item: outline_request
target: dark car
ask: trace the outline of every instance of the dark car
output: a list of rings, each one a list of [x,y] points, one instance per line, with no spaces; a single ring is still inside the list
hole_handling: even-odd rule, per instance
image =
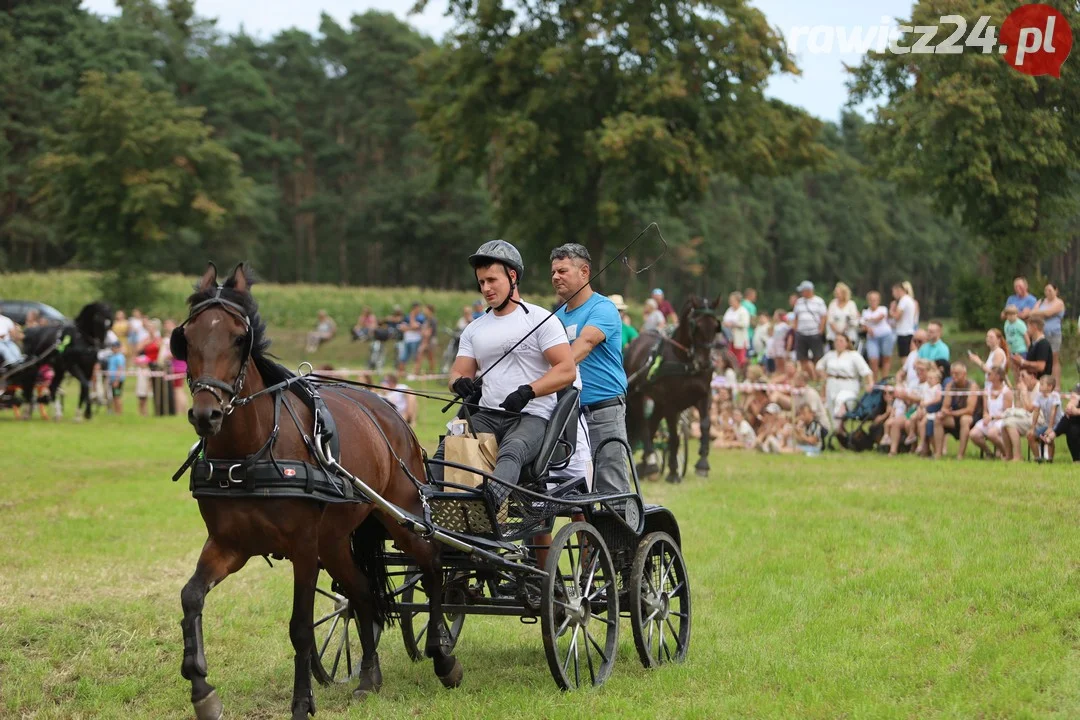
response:
[[[68,318],[51,306],[40,302],[19,300],[0,300],[0,314],[5,315],[18,325],[25,325],[27,315],[30,310],[37,310],[44,319],[50,324],[60,324],[66,322]]]

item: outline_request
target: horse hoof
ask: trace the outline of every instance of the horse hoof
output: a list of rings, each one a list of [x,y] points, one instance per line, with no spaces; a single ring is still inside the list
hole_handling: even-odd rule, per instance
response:
[[[682,482],[682,478],[677,474],[673,474],[666,477],[666,482],[670,484],[678,484]]]
[[[454,664],[450,671],[444,675],[439,676],[439,680],[446,689],[453,689],[459,687],[463,678],[463,668],[460,662],[454,657]]]
[[[643,464],[638,466],[638,475],[645,477],[658,474],[659,472],[659,467],[654,464]]]
[[[707,478],[709,474],[709,468],[695,468],[695,473],[697,477],[703,478]]]
[[[374,671],[366,670],[362,671],[359,685],[353,690],[353,697],[355,700],[362,701],[369,695],[378,693],[381,689],[382,683],[382,679],[381,672],[376,669]]]
[[[193,702],[193,706],[197,720],[221,720],[223,713],[223,705],[215,690],[210,692],[207,696],[200,700]]]

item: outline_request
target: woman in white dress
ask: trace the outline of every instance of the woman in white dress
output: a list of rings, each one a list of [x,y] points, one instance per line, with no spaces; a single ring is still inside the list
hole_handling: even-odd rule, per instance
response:
[[[971,362],[983,368],[984,378],[988,377],[990,370],[994,367],[1008,367],[1008,356],[1006,350],[1006,341],[1003,332],[997,328],[992,328],[986,332],[986,344],[990,351],[985,362],[972,351],[967,352]]]
[[[820,376],[825,378],[826,402],[826,409],[834,418],[842,418],[847,411],[847,402],[858,398],[861,386],[868,392],[873,385],[873,373],[861,355],[853,350],[848,335],[838,334],[834,341],[834,349],[825,354],[817,363],[816,368]]]
[[[991,368],[987,376],[987,386],[985,390],[983,416],[971,429],[970,438],[979,448],[993,457],[997,456],[999,450],[1004,453],[1005,445],[1002,435],[1002,423],[1006,409],[1013,407],[1013,393],[1005,383],[1006,372],[1004,368],[996,366]],[[988,448],[988,442],[993,446]]]
[[[829,343],[833,343],[838,335],[844,335],[849,338],[852,349],[857,344],[859,320],[859,313],[856,305],[851,298],[851,290],[844,282],[838,282],[834,289],[834,298],[828,306],[826,320],[826,339]]]

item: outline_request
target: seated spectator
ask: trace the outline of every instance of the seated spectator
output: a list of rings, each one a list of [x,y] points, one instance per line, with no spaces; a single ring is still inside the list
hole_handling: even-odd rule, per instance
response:
[[[733,407],[730,412],[730,420],[728,425],[721,430],[721,437],[712,444],[720,449],[750,449],[754,447],[757,437],[755,431],[747,420],[743,411],[737,407]]]
[[[922,388],[923,396],[919,403],[919,409],[910,421],[913,425],[917,439],[915,453],[920,456],[931,456],[931,451],[928,444],[932,437],[933,427],[928,425],[933,421],[943,402],[943,374],[940,367],[935,364],[927,369],[925,386]],[[946,379],[951,383],[951,378]]]
[[[643,324],[641,330],[642,333],[651,332],[661,332],[666,328],[667,322],[663,314],[658,308],[656,301],[651,298],[645,301],[643,311]]]
[[[764,408],[763,420],[757,434],[755,445],[761,451],[767,453],[790,453],[794,452],[792,432],[794,428],[782,412],[780,407],[774,403],[770,403]]]
[[[1015,354],[1011,357],[1016,371],[1027,370],[1031,372],[1038,378],[1053,373],[1053,353],[1051,345],[1044,335],[1044,322],[1042,318],[1037,316],[1032,316],[1027,320],[1028,332],[1031,342],[1026,356]]]
[[[927,339],[918,349],[918,358],[933,362],[939,360],[950,361],[950,350],[948,346],[942,339],[942,326],[940,322],[936,321],[930,321],[926,327]]]
[[[406,422],[411,426],[415,425],[417,418],[417,405],[416,396],[401,391],[410,389],[408,385],[398,383],[398,379],[395,374],[391,373],[383,377],[383,384],[386,389],[383,396],[397,411]]]
[[[1021,438],[1026,437],[1032,430],[1032,415],[1035,405],[1035,398],[1038,393],[1038,381],[1033,374],[1025,370],[1021,370],[1019,374],[1019,380],[1014,390],[1013,407],[1005,411],[1002,422],[1002,437],[1004,444],[1004,457],[1010,461],[1017,462],[1021,461]]]
[[[735,440],[734,415],[734,404],[728,400],[721,400],[716,403],[718,410],[710,428],[710,434],[713,440],[712,446],[719,449],[730,448]]]
[[[828,432],[832,430],[832,421],[829,413],[826,409],[825,404],[817,390],[809,386],[809,375],[800,369],[794,376],[792,383],[793,390],[792,397],[792,413],[797,418],[802,406],[809,405],[813,411],[818,424]]]
[[[756,432],[763,420],[762,415],[770,400],[766,390],[758,388],[749,388],[742,395],[741,403],[746,419]],[[764,382],[764,369],[760,366],[752,366],[747,370],[746,382],[758,384]]]
[[[1039,388],[1033,399],[1032,428],[1027,437],[1029,452],[1035,456],[1037,462],[1053,462],[1054,452],[1054,444],[1050,438],[1053,429],[1058,421],[1063,417],[1061,397],[1057,389],[1057,379],[1052,375],[1044,375],[1039,381]],[[1019,447],[1019,439],[1015,444]]]
[[[1075,462],[1080,462],[1080,382],[1073,389],[1068,402],[1061,414],[1061,418],[1053,429],[1047,431],[1044,438],[1047,443],[1052,444],[1058,436],[1065,435],[1071,458]]]
[[[1003,421],[1006,410],[1013,407],[1013,392],[1005,383],[1005,368],[995,367],[989,372],[983,398],[983,417],[972,427],[970,438],[982,451],[996,457],[1004,450],[1005,444],[1001,434]],[[988,448],[988,443],[993,446]]]
[[[352,339],[363,341],[371,339],[373,332],[378,325],[378,321],[377,317],[370,306],[366,306],[358,317],[357,321],[352,330]]]
[[[311,353],[316,352],[321,344],[328,341],[333,338],[336,332],[336,323],[328,314],[325,310],[319,310],[315,330],[307,334],[306,352]]]
[[[910,351],[902,362],[901,370],[897,373],[896,385],[900,388],[914,389],[920,382],[916,373],[916,365],[919,361],[918,350],[927,339],[927,330],[917,329],[909,340]]]
[[[946,447],[945,433],[950,433],[959,443],[957,458],[962,458],[965,453],[971,428],[981,417],[979,410],[979,386],[969,378],[967,365],[961,361],[951,365],[952,383],[945,389],[941,410],[937,412],[935,419],[928,424],[928,435],[932,437],[934,457],[943,457]]]
[[[821,454],[824,439],[827,433],[825,429],[818,421],[813,410],[809,404],[803,404],[798,411],[792,434],[796,450],[808,456],[815,456]]]
[[[982,368],[984,375],[988,374],[990,369],[995,366],[1002,367],[1007,366],[1008,356],[1005,348],[1006,342],[1003,332],[996,328],[992,328],[986,332],[986,344],[989,350],[985,363],[972,351],[968,351],[968,356],[972,363]]]
[[[927,380],[930,362],[916,359],[911,374],[905,376],[905,384],[894,388],[894,415],[886,423],[885,430],[889,440],[889,456],[898,455],[902,441],[905,446],[916,445],[918,438],[915,433],[916,429],[913,419],[918,413],[922,401],[928,388]],[[917,340],[912,340],[913,347],[919,344]],[[911,355],[915,355],[917,351],[913,349]]]

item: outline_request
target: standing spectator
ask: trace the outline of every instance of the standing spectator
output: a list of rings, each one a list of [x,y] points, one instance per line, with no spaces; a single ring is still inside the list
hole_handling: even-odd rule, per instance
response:
[[[752,321],[758,315],[756,303],[757,296],[756,289],[752,288],[747,288],[744,292],[741,302],[742,306],[746,309]],[[753,341],[756,330],[752,322],[748,330],[751,347],[753,347]]]
[[[921,311],[921,305],[915,297],[912,285],[910,281],[905,280],[901,284],[905,292],[912,300],[914,304],[914,325],[917,329],[920,323]]]
[[[126,369],[126,359],[123,352],[121,343],[117,340],[111,345],[111,352],[106,361],[107,375],[112,403],[111,407],[114,414],[118,415],[122,414],[122,395]]]
[[[185,378],[187,370],[187,365],[186,361],[173,357],[170,349],[169,356],[169,365],[163,365],[163,370],[179,377],[172,378],[170,382],[172,389],[174,406],[177,414],[182,416],[186,415],[188,394],[186,388]],[[166,321],[163,337],[171,337],[172,332],[178,324],[172,319]],[[169,347],[168,344],[163,344],[163,350]]]
[[[1015,355],[1026,355],[1028,349],[1027,338],[1028,329],[1026,323],[1018,317],[1018,307],[1009,304],[1004,311],[1005,321],[1003,326],[1004,336],[1007,342],[1009,353]]]
[[[146,339],[146,331],[144,325],[144,321],[140,308],[134,308],[127,325],[128,329],[127,333],[128,347],[129,351],[137,355],[137,346],[141,345]]]
[[[950,361],[950,350],[948,346],[942,339],[942,326],[940,322],[936,321],[931,321],[927,327],[927,342],[923,343],[918,350],[918,357],[932,362],[940,360]]]
[[[788,306],[789,310],[785,313],[785,318],[789,327],[793,327],[795,323],[794,307],[800,296],[799,293],[794,293],[788,296]]]
[[[992,367],[1005,367],[1008,362],[1008,355],[1005,348],[1005,335],[998,328],[991,328],[986,335],[986,344],[989,349],[989,353],[985,362],[981,361],[978,355],[971,351],[968,352],[968,357],[973,363],[982,368],[985,377]]]
[[[404,376],[407,363],[417,358],[418,352],[423,339],[422,332],[426,317],[419,302],[413,302],[408,317],[399,326],[402,336],[402,341],[398,345],[398,373]]]
[[[651,332],[662,332],[666,326],[666,320],[664,314],[659,309],[659,305],[655,299],[651,298],[644,302],[642,333]]]
[[[464,306],[462,309],[462,314],[458,319],[455,327],[457,332],[460,334],[474,318],[473,317],[471,306]]]
[[[852,348],[850,338],[841,331],[834,339],[834,349],[825,354],[817,363],[816,368],[820,375],[825,379],[826,409],[835,418],[842,418],[847,412],[847,402],[857,400],[861,384],[868,393],[873,383],[873,372],[861,355]],[[839,426],[834,421],[833,426]]]
[[[868,307],[862,312],[861,323],[866,330],[867,336],[866,346],[869,365],[876,379],[888,376],[890,371],[893,351],[896,337],[892,327],[889,322],[888,309],[881,305],[881,294],[876,291],[871,291],[867,296]]]
[[[1013,364],[1017,371],[1027,370],[1039,378],[1045,375],[1053,375],[1054,356],[1051,346],[1044,334],[1044,320],[1038,316],[1030,316],[1027,322],[1028,331],[1031,342],[1026,358],[1018,354],[1012,356]]]
[[[437,372],[436,355],[438,332],[438,322],[435,307],[431,304],[427,304],[424,308],[423,319],[421,326],[421,343],[417,352],[414,372],[417,376],[421,375],[423,358],[427,358],[430,371],[433,374]]]
[[[898,384],[902,383],[907,389],[914,389],[919,383],[915,371],[916,365],[919,360],[918,354],[918,350],[927,339],[927,331],[919,329],[913,334],[911,342],[911,350],[904,361],[897,379]]]
[[[1004,310],[1002,311],[1001,318],[1005,319],[1007,310],[1009,306],[1013,306],[1017,309],[1019,318],[1026,321],[1037,302],[1035,297],[1029,291],[1028,283],[1026,278],[1022,276],[1017,276],[1014,280],[1013,286],[1014,290],[1014,294],[1009,296],[1006,301]]]
[[[1065,304],[1058,294],[1058,287],[1053,283],[1047,283],[1044,289],[1044,299],[1038,301],[1031,313],[1031,317],[1041,317],[1044,321],[1044,332],[1053,352],[1053,374],[1057,382],[1060,383],[1060,352],[1062,340],[1062,322],[1065,312]]]
[[[486,311],[483,301],[478,299],[474,303],[472,307],[472,319],[475,320],[484,315]]]
[[[124,310],[116,310],[111,328],[118,338],[121,344],[122,349],[127,355],[127,345],[128,322]]]
[[[942,458],[946,448],[945,432],[953,435],[959,442],[957,458],[964,458],[971,428],[978,420],[979,386],[969,378],[966,364],[959,361],[951,365],[952,383],[946,388],[941,409],[932,423],[932,427],[928,427],[928,435],[932,436],[933,450],[935,457]]]
[[[415,426],[417,419],[417,405],[416,396],[403,392],[410,389],[408,385],[398,383],[396,374],[390,373],[383,377],[383,384],[386,389],[384,399],[394,407],[402,418],[411,426]]]
[[[357,321],[352,330],[352,339],[362,341],[370,339],[374,330],[378,325],[378,320],[371,307],[366,305],[358,317]]]
[[[1013,407],[1013,393],[1005,384],[1005,368],[995,367],[989,373],[983,399],[984,412],[982,417],[972,428],[970,438],[981,450],[995,457],[999,451],[1004,451],[1005,442],[1001,435],[1005,411]],[[987,446],[988,441],[995,447],[991,448]]]
[[[834,298],[830,303],[827,310],[827,322],[825,330],[826,341],[833,343],[837,335],[846,335],[850,341],[850,347],[853,348],[857,345],[858,337],[859,313],[856,305],[851,298],[851,291],[849,286],[842,282],[838,282],[834,289]]]
[[[722,325],[731,332],[731,344],[730,348],[741,370],[746,366],[747,352],[750,344],[749,339],[749,330],[751,317],[747,310],[742,304],[742,295],[738,292],[734,292],[729,295],[729,307],[722,318]]]
[[[775,364],[769,355],[769,351],[772,341],[772,331],[768,312],[761,312],[757,318],[757,325],[753,329],[751,340],[752,353],[757,362],[764,365],[767,373],[772,374],[775,370]]]
[[[628,344],[638,337],[638,331],[632,326],[630,317],[628,313],[628,308],[623,297],[618,294],[613,294],[608,297],[615,306],[619,313],[622,325],[621,350],[625,349]]]
[[[315,330],[309,333],[307,337],[306,352],[311,353],[316,352],[321,344],[332,339],[336,332],[336,323],[328,314],[326,310],[320,309],[317,315],[317,321]]]
[[[890,316],[895,322],[896,343],[899,356],[905,358],[910,354],[912,341],[917,327],[917,307],[913,297],[907,291],[903,283],[898,283],[893,286],[892,291],[894,300],[890,307]]]
[[[657,308],[662,314],[667,323],[673,325],[678,325],[678,316],[676,310],[668,300],[666,300],[663,290],[659,288],[654,288],[651,294],[652,299],[656,302]]]
[[[787,313],[781,309],[776,309],[774,315],[772,338],[765,356],[772,361],[772,372],[783,373],[789,353],[788,349],[788,336],[790,332],[790,325],[787,318]]]
[[[807,280],[802,282],[796,289],[801,295],[795,302],[794,307],[795,347],[796,357],[807,374],[812,376],[814,371],[814,363],[824,356],[824,336],[827,312],[827,308],[823,300],[815,294],[813,283]]]

